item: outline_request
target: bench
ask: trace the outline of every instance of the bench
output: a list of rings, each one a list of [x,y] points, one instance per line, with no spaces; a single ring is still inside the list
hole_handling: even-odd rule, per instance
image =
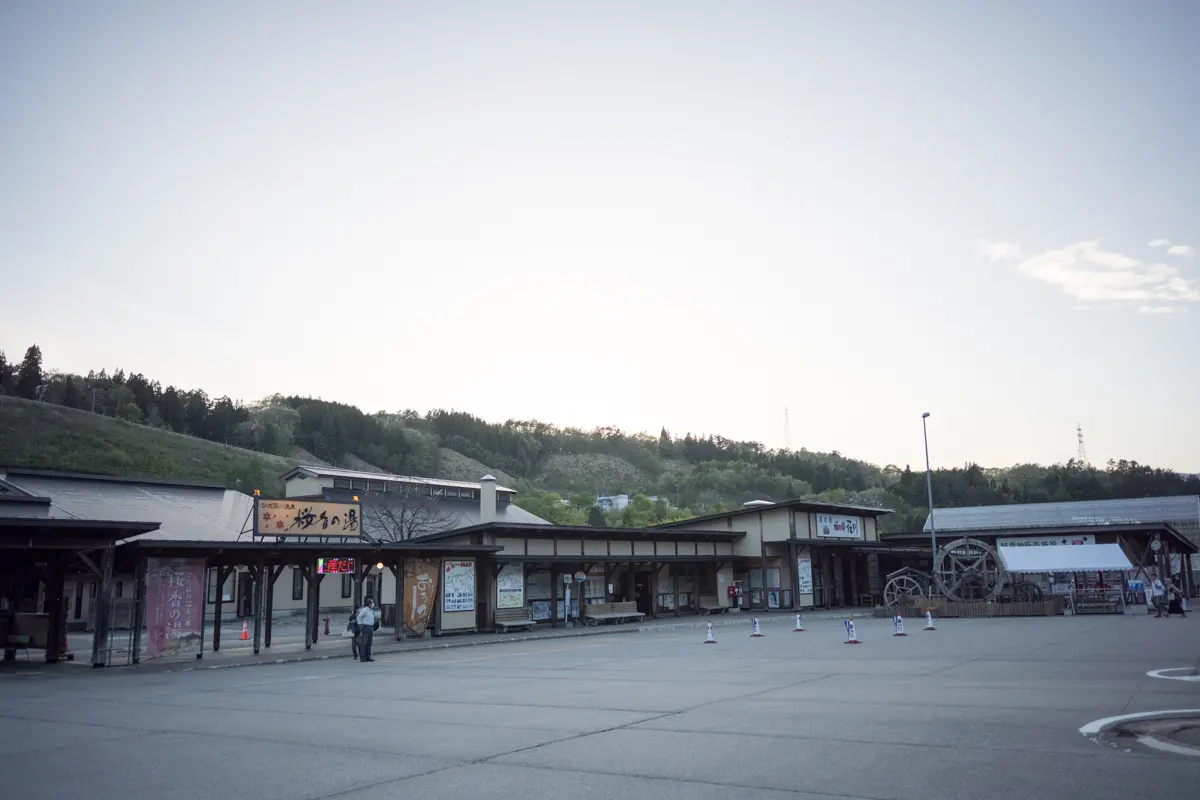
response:
[[[532,617],[531,609],[524,606],[520,608],[496,609],[494,616],[494,625],[505,633],[510,628],[532,628],[536,624]]]
[[[614,603],[595,603],[585,606],[584,615],[585,622],[591,626],[603,621],[619,622],[629,620],[640,621],[645,615],[637,610],[635,602],[618,602]]]
[[[701,614],[725,613],[729,608],[722,604],[717,596],[700,596],[698,603],[698,609]]]

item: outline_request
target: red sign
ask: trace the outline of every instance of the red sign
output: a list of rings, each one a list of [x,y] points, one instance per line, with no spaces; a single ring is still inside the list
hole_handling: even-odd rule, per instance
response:
[[[151,659],[166,655],[198,654],[201,646],[205,605],[204,583],[205,565],[203,559],[152,559],[147,560],[146,585],[147,632],[147,658]]]
[[[333,558],[331,559],[318,559],[317,570],[318,574],[327,574],[350,573],[354,573],[354,559],[350,558]]]

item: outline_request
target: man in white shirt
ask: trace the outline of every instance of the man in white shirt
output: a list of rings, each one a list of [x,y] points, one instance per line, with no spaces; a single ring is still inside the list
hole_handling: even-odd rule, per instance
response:
[[[372,598],[367,598],[356,619],[359,630],[359,655],[362,662],[375,661],[371,656],[375,619],[374,604]]]
[[[1152,603],[1156,611],[1156,617],[1162,618],[1164,607],[1166,603],[1166,590],[1164,585],[1157,575],[1153,573],[1151,575],[1151,591]]]

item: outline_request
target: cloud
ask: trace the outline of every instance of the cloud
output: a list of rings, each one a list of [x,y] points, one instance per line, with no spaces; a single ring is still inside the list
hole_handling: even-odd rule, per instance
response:
[[[1066,295],[1089,304],[1107,303],[1122,306],[1137,305],[1143,313],[1170,313],[1156,309],[1173,307],[1181,303],[1200,302],[1200,282],[1187,278],[1175,267],[1162,263],[1149,263],[1117,252],[1102,250],[1099,241],[1084,241],[1061,248],[1047,251],[1019,261],[1015,269],[1032,279],[1056,287]]]
[[[1165,238],[1160,238],[1152,240],[1148,243],[1151,248],[1159,248],[1166,247],[1170,245],[1170,241]]]
[[[1022,249],[1019,243],[1005,242],[992,242],[983,238],[977,242],[977,252],[992,262],[1007,261],[1019,261],[1022,257]]]
[[[1171,247],[1167,251],[1168,255],[1171,255],[1185,257],[1191,257],[1194,253],[1193,247],[1186,245],[1176,245]]]
[[[1171,306],[1143,306],[1138,309],[1140,314],[1154,315],[1173,314],[1177,309]]]

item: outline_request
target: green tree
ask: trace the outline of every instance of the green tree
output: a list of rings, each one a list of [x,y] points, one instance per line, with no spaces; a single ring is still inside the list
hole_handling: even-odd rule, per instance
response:
[[[14,369],[11,363],[8,362],[3,351],[0,351],[0,395],[11,393],[13,389],[14,377]]]
[[[37,344],[29,346],[17,371],[15,389],[18,396],[30,399],[35,399],[38,387],[43,384],[44,378],[42,366],[43,362],[42,352]]]
[[[73,376],[68,375],[65,382],[62,405],[69,408],[80,408],[83,400],[77,379]]]
[[[136,402],[129,401],[121,405],[119,409],[119,418],[128,422],[135,423],[140,423],[142,420],[142,411]]]
[[[600,506],[592,505],[588,511],[587,525],[598,528],[607,526],[607,520]]]

